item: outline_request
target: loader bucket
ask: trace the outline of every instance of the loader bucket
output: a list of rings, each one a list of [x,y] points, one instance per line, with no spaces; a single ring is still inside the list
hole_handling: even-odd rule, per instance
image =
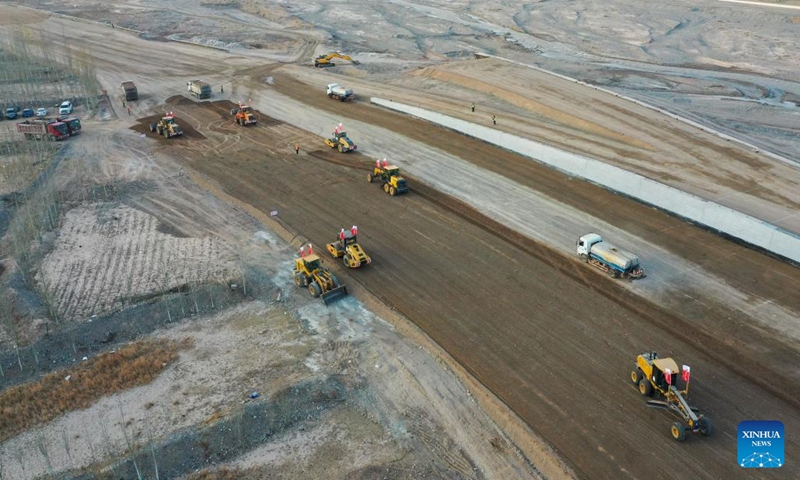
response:
[[[321,297],[326,306],[348,295],[346,286],[342,285],[329,291],[322,294]]]

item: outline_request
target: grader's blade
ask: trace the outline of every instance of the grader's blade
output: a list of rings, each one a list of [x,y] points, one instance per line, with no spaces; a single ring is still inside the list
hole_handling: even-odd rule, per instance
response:
[[[329,291],[322,294],[321,297],[326,306],[348,295],[346,286],[342,285]]]
[[[667,402],[655,400],[648,400],[647,402],[647,406],[653,408],[671,409],[671,405]]]

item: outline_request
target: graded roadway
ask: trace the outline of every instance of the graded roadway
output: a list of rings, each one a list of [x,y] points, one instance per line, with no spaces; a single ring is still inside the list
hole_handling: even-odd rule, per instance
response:
[[[497,395],[562,454],[583,478],[733,478],[742,471],[736,464],[736,425],[742,420],[767,416],[783,420],[788,429],[800,427],[798,387],[792,366],[800,362],[798,354],[778,339],[778,334],[737,321],[732,330],[731,312],[718,305],[676,301],[671,312],[634,295],[620,283],[577,261],[518,234],[412,178],[410,194],[392,198],[365,180],[371,159],[359,154],[341,154],[324,146],[322,138],[261,114],[259,126],[243,128],[231,122],[229,101],[203,103],[174,96],[166,107],[195,127],[181,140],[164,142],[163,154],[175,157],[229,195],[264,212],[278,211],[278,220],[321,251],[340,229],[358,225],[361,244],[374,259],[371,266],[350,272],[329,259],[344,283],[358,283],[412,320]],[[475,163],[502,160],[504,175],[577,206],[592,198],[592,214],[663,244],[673,253],[700,261],[724,280],[759,290],[796,288],[799,274],[794,268],[595,187],[571,180],[526,160],[460,135],[363,104],[353,104],[351,115],[437,145]],[[690,400],[713,419],[716,431],[712,439],[693,435],[683,445],[673,441],[667,432],[674,419],[664,411],[649,409],[627,378],[636,355],[650,348],[692,366],[694,384]],[[289,146],[296,141],[307,147],[298,156]],[[797,439],[787,438],[787,452],[797,451]],[[734,256],[746,272],[724,259]],[[136,128],[142,132],[150,119],[144,119]]]

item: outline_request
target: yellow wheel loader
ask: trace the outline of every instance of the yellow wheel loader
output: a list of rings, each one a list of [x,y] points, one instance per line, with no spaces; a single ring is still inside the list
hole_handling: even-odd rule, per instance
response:
[[[370,183],[377,179],[381,182],[382,189],[388,194],[392,196],[399,194],[407,193],[409,189],[406,180],[402,177],[400,175],[399,167],[392,165],[377,165],[377,163],[372,172],[367,174],[367,178]]]
[[[231,109],[231,115],[235,117],[236,123],[242,126],[253,125],[257,124],[258,120],[254,112],[250,106],[245,105],[240,102],[238,108]]]
[[[327,249],[334,258],[342,258],[344,265],[349,268],[357,268],[371,263],[371,259],[358,243],[356,234],[352,231],[346,231],[342,230],[337,241],[327,244]]]
[[[332,303],[348,294],[346,286],[340,284],[336,276],[326,268],[322,266],[322,261],[320,257],[313,254],[309,254],[296,259],[293,271],[294,275],[294,280],[297,286],[303,288],[307,288],[312,297],[316,298],[321,297],[326,306]]]
[[[183,130],[174,120],[174,115],[170,113],[161,119],[158,123],[150,124],[150,131],[159,135],[163,135],[165,138],[169,138],[183,135]]]
[[[707,437],[712,434],[713,426],[710,418],[698,413],[696,408],[689,406],[686,399],[689,389],[689,374],[690,370],[688,366],[683,367],[681,381],[684,387],[682,391],[678,387],[678,366],[672,358],[658,358],[657,352],[647,352],[638,356],[634,367],[631,373],[631,380],[637,387],[642,396],[651,397],[656,394],[664,400],[647,400],[647,407],[667,409],[683,420],[672,424],[670,431],[673,438],[680,442],[685,441],[687,432],[698,432]]]

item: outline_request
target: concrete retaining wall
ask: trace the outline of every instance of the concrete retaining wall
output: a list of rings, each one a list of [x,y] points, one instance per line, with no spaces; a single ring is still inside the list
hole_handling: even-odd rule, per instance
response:
[[[411,115],[521,154],[578,178],[584,179],[645,203],[675,214],[683,218],[800,264],[800,236],[753,217],[609,164],[562,150],[492,128],[472,123],[435,112],[383,99],[372,97],[371,103]]]

